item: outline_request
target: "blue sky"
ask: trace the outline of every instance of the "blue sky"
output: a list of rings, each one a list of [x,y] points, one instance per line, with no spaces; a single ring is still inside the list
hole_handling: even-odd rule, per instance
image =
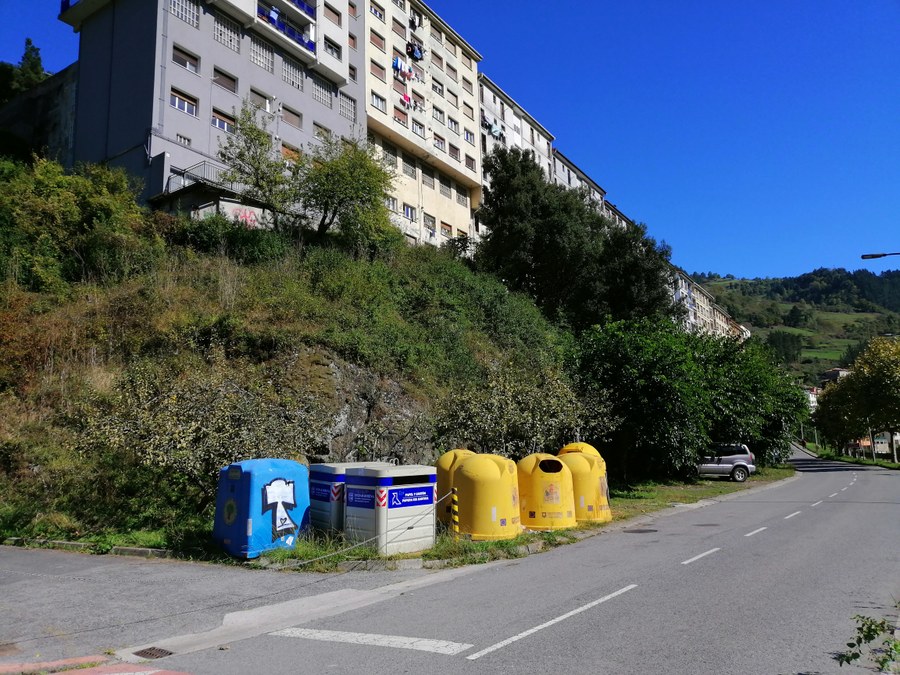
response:
[[[428,4],[485,57],[480,67],[557,137],[556,146],[607,190],[609,199],[634,220],[646,223],[652,236],[673,246],[672,262],[689,271],[711,271],[743,277],[795,276],[822,266],[879,271],[900,268],[900,257],[861,262],[860,253],[900,250],[900,0],[791,0],[787,2],[700,0],[564,0],[537,2],[530,0],[432,0]],[[77,59],[77,34],[56,20],[59,4],[53,0],[35,0],[24,13],[14,0],[0,0],[0,16],[16,16],[0,23],[0,61],[19,62],[27,35],[40,47],[46,69],[55,72]]]

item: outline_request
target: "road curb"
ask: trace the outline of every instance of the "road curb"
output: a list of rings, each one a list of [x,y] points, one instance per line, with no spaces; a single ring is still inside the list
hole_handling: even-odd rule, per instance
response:
[[[76,657],[53,661],[29,663],[0,663],[0,675],[6,675],[43,672],[54,673],[76,669],[81,673],[87,666],[106,664],[111,660],[109,656],[103,655],[91,655],[93,656]]]

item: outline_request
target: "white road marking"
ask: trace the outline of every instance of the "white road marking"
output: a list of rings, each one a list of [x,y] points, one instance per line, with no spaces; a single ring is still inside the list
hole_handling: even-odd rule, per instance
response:
[[[837,496],[838,493],[834,493],[830,495],[829,494],[829,498],[833,498],[833,497]]]
[[[704,557],[720,550],[720,548],[714,548],[710,550],[696,556],[687,560],[681,562],[682,565],[686,565],[691,563]]]
[[[474,645],[440,640],[401,636],[296,628],[281,629],[269,634],[273,636],[289,637],[330,642],[335,642],[423,651],[447,655],[455,655],[469,649]]]
[[[767,529],[767,527],[761,527],[751,532],[744,535],[745,537],[749,537],[761,532]]]
[[[847,487],[843,487],[845,488],[841,488],[841,491],[844,491],[848,489]]]
[[[791,514],[790,514],[783,519],[789,519],[802,513],[802,511],[797,511]]]
[[[637,587],[637,584],[632,584],[621,589],[560,616],[493,645],[467,657],[470,661],[495,651],[544,629],[603,603]]]
[[[811,506],[814,507],[824,502],[821,500],[812,504]]]

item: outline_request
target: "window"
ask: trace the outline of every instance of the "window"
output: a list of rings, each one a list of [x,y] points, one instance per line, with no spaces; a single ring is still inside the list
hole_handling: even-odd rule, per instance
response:
[[[303,67],[297,62],[287,57],[283,57],[282,78],[285,82],[297,89],[302,91],[304,87],[303,84],[304,80]]]
[[[393,90],[402,95],[406,95],[406,87],[405,83],[401,80],[394,79],[392,86]]]
[[[411,125],[412,131],[418,135],[424,138],[425,134],[425,128],[423,124],[417,120],[413,119]]]
[[[443,59],[437,54],[433,52],[432,55],[432,63],[439,69],[443,70]]]
[[[172,57],[172,61],[178,65],[195,74],[199,73],[199,59],[176,46],[173,46]]]
[[[461,58],[462,58],[463,63],[467,68],[472,69],[473,64],[472,60],[467,54],[463,54]]]
[[[370,63],[370,73],[382,81],[386,81],[386,69],[382,66],[373,60]]]
[[[464,137],[467,142],[473,145],[475,144],[475,135],[472,131],[468,129],[464,129]]]
[[[474,119],[474,112],[472,106],[466,103],[463,103],[463,111],[466,117],[470,119]]]
[[[251,34],[251,46],[250,61],[271,73],[274,73],[274,50],[272,46],[257,36]]]
[[[356,18],[358,15],[358,10],[356,4],[352,2],[348,2],[348,12],[349,16]]]
[[[454,159],[458,161],[460,160],[460,149],[451,143],[449,146],[449,155]]]
[[[447,89],[446,94],[446,98],[453,106],[458,107],[458,99],[457,95],[453,92]]]
[[[373,107],[382,112],[386,112],[386,99],[385,99],[374,92],[371,92],[371,103]]]
[[[449,52],[455,56],[457,48],[455,43],[450,40],[448,40],[445,46],[448,51]]]
[[[432,26],[430,31],[431,35],[437,42],[442,43],[443,41],[443,36],[441,32],[436,27]]]
[[[445,117],[444,112],[440,109],[433,105],[432,112],[432,117],[439,122],[444,123]]]
[[[448,117],[447,120],[447,128],[459,135],[459,123],[455,119]]]
[[[331,131],[327,128],[319,124],[314,122],[313,125],[313,132],[315,137],[321,140],[326,140],[331,137]]]
[[[423,213],[424,227],[433,234],[434,234],[436,230],[436,221],[434,217],[426,213]]]
[[[176,142],[186,147],[191,147],[191,138],[187,137],[180,134],[176,134]]]
[[[441,225],[441,234],[446,237],[452,237],[452,226],[442,220]]]
[[[317,73],[311,73],[310,76],[313,86],[313,98],[324,105],[329,108],[333,108],[333,100],[335,93],[335,85]]]
[[[461,188],[457,183],[456,198],[457,203],[463,206],[468,206],[468,194],[465,188]]]
[[[251,89],[249,97],[251,103],[259,109],[270,113],[270,99],[265,95],[255,90]]]
[[[356,66],[350,65],[348,67],[348,75],[349,79],[353,82],[357,82],[357,70]]]
[[[408,126],[408,116],[406,112],[400,108],[395,107],[393,112],[394,120],[403,125],[404,126]]]
[[[414,63],[410,64],[413,70],[415,78],[419,81],[424,82],[425,78],[425,74],[423,69],[419,66]]]
[[[200,13],[198,0],[169,0],[169,10],[172,14],[195,28],[199,28],[199,15]]]
[[[440,150],[445,151],[446,147],[445,139],[439,135],[435,134],[433,138],[433,142],[434,146]]]
[[[424,112],[425,106],[424,101],[424,97],[413,89],[412,96],[414,107],[421,108]]]
[[[416,159],[405,154],[403,156],[403,173],[408,176],[414,179],[417,177],[416,164]]]
[[[370,6],[370,11],[375,17],[379,19],[383,22],[385,19],[384,9],[379,5],[371,1]]]
[[[302,128],[302,116],[300,113],[296,112],[289,108],[282,106],[282,118],[284,122],[298,129]]]
[[[455,67],[448,63],[446,67],[446,73],[453,81],[457,81],[458,77],[457,71]]]
[[[373,30],[370,30],[370,42],[379,49],[383,51],[385,50],[385,38]]]
[[[444,90],[443,85],[437,80],[432,80],[432,90],[439,95],[443,96]]]
[[[385,163],[394,168],[396,168],[398,155],[397,148],[384,140],[382,145]]]
[[[425,166],[421,168],[423,186],[433,189],[435,182],[435,178],[433,170]]]
[[[237,91],[237,80],[231,76],[216,68],[214,68],[213,75],[213,83],[231,92],[236,93]]]
[[[452,192],[451,183],[450,179],[445,176],[441,175],[439,178],[440,186],[440,193],[444,196],[448,198],[452,196]]]
[[[299,149],[290,145],[286,143],[282,142],[281,145],[281,154],[283,158],[289,162],[293,163],[298,161],[300,157],[300,153]]]
[[[466,78],[462,78],[462,85],[464,90],[468,93],[473,94],[473,85],[471,81]]]
[[[331,56],[336,59],[340,61],[342,57],[342,51],[340,46],[333,41],[326,37],[323,42],[324,42],[324,51]]]
[[[398,19],[394,18],[392,22],[392,28],[393,32],[405,40],[406,38],[406,27],[403,22],[399,21]]]
[[[235,129],[235,123],[234,118],[218,111],[213,110],[211,121],[212,126],[229,133],[234,133]]]
[[[357,104],[356,100],[343,92],[340,92],[339,101],[339,114],[349,120],[356,121]]]
[[[417,213],[416,208],[404,202],[403,207],[403,213],[404,217],[412,221],[416,221]]]
[[[214,16],[214,27],[213,32],[215,40],[236,52],[240,54],[241,30],[240,25],[225,16],[216,13]]]
[[[326,3],[324,3],[324,16],[338,26],[342,26],[342,20],[341,13]]]
[[[405,11],[405,0],[392,0],[394,5],[396,6],[400,9],[404,11]]]
[[[389,210],[393,212],[397,212],[398,208],[398,203],[396,198],[392,196],[385,196],[385,205]]]
[[[170,95],[170,105],[175,108],[193,116],[197,116],[198,102],[196,98],[172,88]]]
[[[476,171],[476,160],[472,157],[466,154],[465,161],[465,165],[469,170]]]

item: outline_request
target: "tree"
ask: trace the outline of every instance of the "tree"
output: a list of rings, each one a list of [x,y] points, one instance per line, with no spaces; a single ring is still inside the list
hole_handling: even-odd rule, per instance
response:
[[[321,238],[335,225],[356,246],[382,246],[386,242],[397,242],[391,231],[389,213],[383,199],[392,187],[393,175],[376,157],[367,143],[355,140],[349,141],[330,136],[312,145],[309,153],[284,153],[276,144],[268,129],[268,116],[246,100],[236,118],[235,133],[228,136],[220,146],[219,157],[229,168],[222,178],[237,183],[244,196],[262,203],[274,213],[276,230],[296,232],[302,227],[312,226]]]
[[[0,63],[0,106],[19,94],[27,91],[46,79],[49,75],[43,67],[39,48],[33,44],[31,38],[26,38],[23,55],[18,65],[7,63]]]
[[[894,435],[900,428],[900,343],[893,339],[877,338],[871,341],[864,352],[857,358],[853,365],[853,371],[850,376],[854,381],[858,404],[872,429],[888,431],[893,461],[897,463],[897,449],[894,442]]]
[[[787,331],[774,330],[767,335],[766,343],[773,351],[780,362],[786,364],[798,362],[800,360],[802,343],[799,335],[787,332]]]
[[[476,262],[480,268],[495,274],[512,289],[523,291],[532,297],[547,316],[579,329],[583,329],[609,318],[622,320],[655,315],[674,315],[676,311],[670,290],[669,248],[649,238],[644,225],[620,226],[603,217],[584,191],[567,189],[547,182],[541,169],[529,154],[521,150],[498,147],[484,159],[484,167],[490,178],[480,216],[487,230],[476,252]]]

